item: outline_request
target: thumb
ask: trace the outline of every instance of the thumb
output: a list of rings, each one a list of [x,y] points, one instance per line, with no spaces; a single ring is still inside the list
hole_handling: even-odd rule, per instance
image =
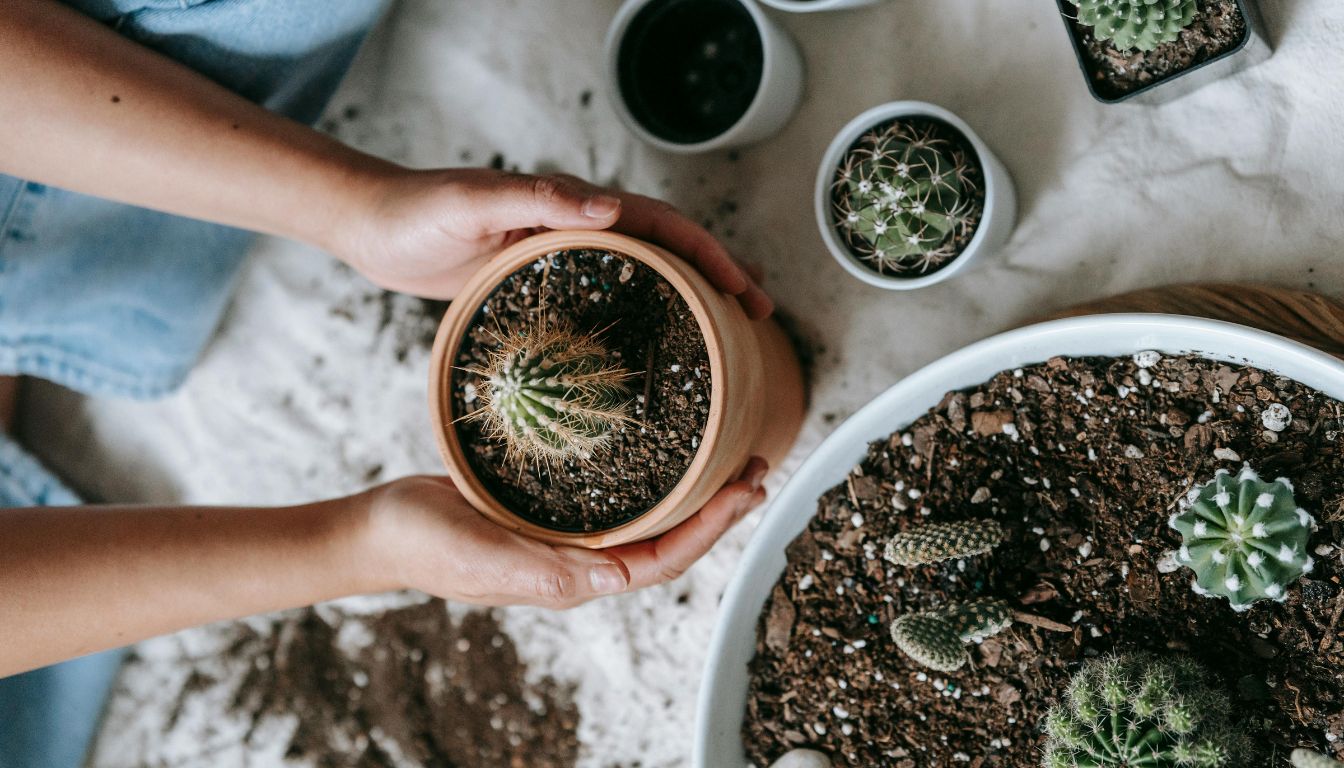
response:
[[[475,223],[483,233],[491,234],[538,227],[553,229],[603,229],[615,223],[621,211],[621,200],[571,177],[551,175],[511,175],[502,177],[481,192],[474,204]]]
[[[571,547],[552,547],[549,557],[537,559],[519,575],[524,575],[528,584],[522,597],[543,606],[558,608],[572,607],[600,596],[621,593],[628,589],[631,578],[628,568],[619,558],[597,551]]]

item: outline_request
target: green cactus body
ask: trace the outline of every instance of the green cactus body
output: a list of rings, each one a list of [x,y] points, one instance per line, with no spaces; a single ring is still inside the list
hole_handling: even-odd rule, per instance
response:
[[[1295,749],[1291,755],[1291,761],[1294,768],[1344,768],[1344,764],[1319,753],[1304,749]]]
[[[1230,728],[1231,700],[1215,686],[1208,672],[1187,658],[1161,659],[1140,653],[1102,658],[1086,663],[1071,681],[1064,700],[1049,712],[1045,718],[1046,748],[1042,764],[1047,768],[1221,768],[1235,764],[1244,748],[1243,739]]]
[[[918,128],[901,121],[876,127],[863,135],[845,155],[833,183],[834,221],[855,254],[873,264],[881,272],[926,272],[954,258],[958,252],[954,235],[969,225],[971,187],[966,177],[968,166],[964,153],[944,139],[935,137],[930,127]]]
[[[611,364],[609,352],[591,336],[577,334],[564,327],[546,329],[540,326],[516,333],[504,342],[486,370],[476,372],[488,382],[482,412],[513,456],[536,461],[589,461],[605,447],[613,430],[629,420],[629,394],[624,384],[629,372]]]
[[[885,558],[894,564],[907,567],[923,565],[987,553],[999,545],[1004,537],[1004,531],[997,521],[989,519],[924,524],[912,530],[897,534],[890,539],[885,550]]]
[[[1012,612],[1005,602],[983,598],[930,611],[906,614],[896,619],[890,627],[891,635],[899,649],[918,663],[940,672],[952,672],[963,666],[968,658],[965,647],[966,643],[977,643],[1006,629],[1012,622]]]
[[[1248,465],[1234,478],[1225,468],[1218,471],[1213,480],[1192,489],[1180,503],[1182,510],[1170,517],[1169,525],[1183,536],[1176,560],[1194,571],[1193,590],[1204,596],[1227,597],[1235,611],[1245,611],[1255,602],[1267,599],[1284,601],[1288,586],[1314,567],[1306,548],[1315,522],[1312,516],[1295,504],[1292,485],[1286,478],[1264,483]]]
[[[1150,51],[1162,44],[1175,41],[1183,30],[1193,22],[1197,9],[1197,0],[1070,0],[1077,6],[1078,22],[1092,28],[1097,39],[1111,41],[1117,49],[1124,51],[1135,50]]]

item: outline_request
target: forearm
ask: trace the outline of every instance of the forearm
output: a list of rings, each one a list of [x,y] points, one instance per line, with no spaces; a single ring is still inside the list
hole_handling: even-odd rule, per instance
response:
[[[346,595],[392,588],[369,563],[363,539],[369,508],[367,494],[334,501],[275,509],[109,507],[0,509],[0,677],[79,655],[115,647],[160,634],[213,621],[299,606]]]
[[[6,114],[6,139],[0,145],[0,171],[47,184],[182,215],[318,243],[361,203],[353,197],[368,187],[367,180],[393,172],[392,165],[353,150],[308,127],[262,109],[182,65],[137,44],[53,0],[7,0],[0,9],[0,114]]]

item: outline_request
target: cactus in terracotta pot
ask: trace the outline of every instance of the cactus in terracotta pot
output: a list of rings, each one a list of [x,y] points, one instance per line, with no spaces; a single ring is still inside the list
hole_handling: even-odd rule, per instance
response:
[[[1182,31],[1192,23],[1197,11],[1197,0],[1071,0],[1077,9],[1079,23],[1092,28],[1098,40],[1110,40],[1118,50],[1150,51],[1162,44],[1176,40]]]
[[[945,139],[936,137],[932,128],[896,121],[875,127],[861,136],[843,157],[832,186],[833,222],[855,255],[876,267],[881,272],[929,272],[954,258],[959,252],[955,236],[970,226],[972,188],[966,176],[970,165],[963,151]]]
[[[486,368],[472,371],[486,381],[482,408],[476,411],[505,442],[510,457],[540,462],[563,461],[589,461],[601,452],[617,428],[630,421],[630,396],[625,384],[631,373],[613,362],[606,348],[592,335],[577,333],[565,326],[537,324],[505,337]]]
[[[1231,702],[1202,667],[1186,657],[1160,658],[1142,654],[1105,657],[1086,663],[1070,682],[1063,701],[1050,710],[1045,719],[1046,749],[1043,759],[1044,768],[1222,768],[1236,765],[1243,748],[1243,739],[1230,726]]]
[[[1285,477],[1266,483],[1247,465],[1234,477],[1225,469],[1220,469],[1212,480],[1194,488],[1180,502],[1181,511],[1169,517],[1169,526],[1182,534],[1182,544],[1175,559],[1195,572],[1192,588],[1201,595],[1228,598],[1234,610],[1245,611],[1255,602],[1266,599],[1284,601],[1288,587],[1314,566],[1306,547],[1315,523],[1312,516],[1296,504],[1291,483]]]
[[[962,521],[930,523],[895,535],[889,540],[885,550],[885,559],[897,565],[906,566],[919,566],[952,559],[959,559],[989,552],[1000,544],[1004,537],[1004,531],[997,521],[990,519],[975,519]]]
[[[982,598],[962,603],[952,604],[936,610],[906,614],[896,619],[890,626],[891,638],[903,652],[919,664],[941,672],[952,672],[964,665],[968,658],[965,646],[969,643],[977,643],[1006,629],[1013,621],[1012,611],[1004,601]]]

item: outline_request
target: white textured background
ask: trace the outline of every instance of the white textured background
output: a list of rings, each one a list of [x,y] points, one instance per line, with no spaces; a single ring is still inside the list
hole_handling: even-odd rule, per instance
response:
[[[843,416],[919,365],[1026,316],[1121,290],[1195,279],[1245,279],[1336,291],[1344,272],[1335,244],[1344,230],[1344,4],[1336,0],[1260,0],[1277,52],[1267,64],[1161,108],[1103,106],[1090,100],[1051,0],[895,0],[855,12],[779,17],[800,42],[808,67],[807,96],[794,122],[774,140],[739,154],[681,158],[649,151],[624,133],[605,99],[600,45],[617,0],[402,0],[372,39],[330,110],[337,135],[369,151],[417,166],[484,164],[497,152],[522,171],[560,170],[668,198],[711,223],[741,257],[764,263],[774,297],[819,347],[813,409],[792,466]],[[415,335],[410,301],[393,305],[393,327],[382,328],[372,287],[305,246],[269,239],[258,245],[226,325],[184,390],[154,405],[84,401],[44,388],[25,424],[40,453],[85,491],[115,500],[278,504],[356,490],[371,467],[382,464],[384,478],[439,468],[424,407],[426,351],[417,347],[397,362],[398,333]],[[868,106],[898,98],[933,100],[963,115],[1001,158],[1016,179],[1022,214],[1011,245],[970,273],[913,295],[865,287],[833,264],[813,227],[810,198],[816,162],[835,130]],[[577,683],[584,766],[676,766],[687,762],[696,685],[718,598],[752,526],[752,517],[677,584],[559,614],[510,609],[503,621],[533,671]],[[229,697],[229,679],[194,696],[170,733],[163,733],[167,707],[185,678],[183,659],[216,652],[228,628],[209,628],[149,642],[102,735],[96,765],[278,765],[286,725],[275,722],[271,747],[242,748],[220,707]],[[364,598],[332,610],[375,611],[388,600]]]

